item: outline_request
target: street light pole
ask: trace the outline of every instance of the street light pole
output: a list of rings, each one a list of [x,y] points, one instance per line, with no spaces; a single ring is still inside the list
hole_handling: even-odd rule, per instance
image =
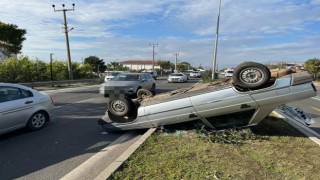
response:
[[[52,62],[53,61],[52,58],[53,53],[50,53],[50,80],[53,81],[53,75]]]
[[[173,54],[176,56],[175,63],[175,72],[179,72],[177,70],[177,66],[178,58],[177,58],[179,55],[178,51],[177,53]]]
[[[212,68],[212,78],[213,80],[216,79],[215,70],[216,72],[216,58],[217,54],[218,38],[219,28],[220,14],[221,4],[221,0],[219,0],[219,7],[217,21],[216,35],[215,42],[214,57]]]
[[[57,10],[55,9],[55,5],[52,5],[53,9],[54,7],[54,12],[58,11],[62,11],[63,12],[64,20],[64,26],[66,41],[67,52],[68,64],[69,80],[72,80],[73,79],[73,75],[71,59],[70,51],[69,42],[68,32],[73,29],[72,27],[69,31],[67,24],[66,13],[66,11],[74,11],[74,7],[75,5],[74,3],[72,4],[73,8],[71,9],[65,9],[65,4],[62,4],[62,8],[61,10]]]
[[[152,70],[154,70],[154,66],[155,54],[156,54],[155,51],[155,47],[159,45],[157,43],[155,44],[149,44],[149,46],[152,46],[153,50],[152,54],[153,54],[152,66]]]

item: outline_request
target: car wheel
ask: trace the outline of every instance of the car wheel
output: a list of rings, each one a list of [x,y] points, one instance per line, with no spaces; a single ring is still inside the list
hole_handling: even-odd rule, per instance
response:
[[[131,107],[128,98],[124,98],[120,97],[119,98],[115,98],[111,99],[110,100],[108,104],[108,108],[110,112],[111,113],[115,116],[124,116],[128,115],[131,109]]]
[[[28,129],[33,131],[38,130],[44,127],[46,123],[49,119],[48,115],[44,112],[43,111],[39,111],[39,112],[34,113],[29,120],[27,126]]]
[[[150,91],[146,89],[139,89],[137,92],[137,97],[140,98],[144,99],[150,97],[154,96],[152,95],[154,94]]]
[[[155,84],[152,86],[152,90],[151,88],[152,95],[155,95],[156,93],[156,89],[155,91],[156,87]]]
[[[233,74],[233,80],[234,84],[239,86],[243,88],[257,88],[262,86],[267,82],[271,79],[270,78],[271,74],[269,69],[264,65],[259,63],[251,62],[247,62],[240,64],[235,70]]]

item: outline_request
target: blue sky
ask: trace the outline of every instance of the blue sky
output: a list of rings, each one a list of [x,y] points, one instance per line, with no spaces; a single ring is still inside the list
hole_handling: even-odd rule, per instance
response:
[[[23,45],[22,54],[30,57],[48,61],[50,52],[54,54],[54,59],[66,60],[66,53],[65,36],[62,29],[63,17],[62,12],[53,12],[52,4],[56,4],[56,9],[62,9],[61,4],[65,4],[67,8],[72,8],[72,3],[75,3],[75,11],[67,11],[68,26],[75,28],[69,32],[69,36],[72,61],[81,62],[82,59],[92,55],[104,59],[106,63],[113,61],[138,60],[152,60],[152,48],[148,44],[157,43],[155,59],[175,61],[174,53],[179,52],[178,61],[186,61],[195,66],[201,65],[206,68],[212,67],[215,34],[218,9],[218,0],[85,0],[63,1],[41,0],[0,0],[0,21],[16,25],[27,30],[26,40]],[[320,58],[320,50],[319,46],[320,38],[320,0],[261,0],[257,1],[239,0],[222,0],[217,61],[218,67],[232,67],[244,61],[252,60],[263,63],[290,62],[303,62],[309,58]]]

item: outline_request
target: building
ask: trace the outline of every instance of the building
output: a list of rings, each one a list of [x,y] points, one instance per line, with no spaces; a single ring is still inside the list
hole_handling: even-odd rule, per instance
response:
[[[124,67],[128,67],[131,70],[137,70],[135,71],[143,70],[147,70],[152,69],[152,60],[128,60],[126,61],[120,62]],[[154,65],[154,69],[160,69],[160,64],[159,66],[155,60]]]

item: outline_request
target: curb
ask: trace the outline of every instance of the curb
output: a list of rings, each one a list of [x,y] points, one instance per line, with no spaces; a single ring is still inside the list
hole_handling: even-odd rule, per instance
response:
[[[297,122],[288,116],[287,116],[280,112],[276,110],[273,111],[273,112],[277,117],[282,119],[287,122],[295,128],[304,134],[310,139],[320,146],[320,134],[319,134],[306,126],[302,125],[301,123]]]
[[[112,163],[103,171],[94,179],[97,180],[104,180],[110,177],[112,173],[116,171],[124,162],[125,161],[137,150],[156,129],[157,128],[150,128],[140,139],[133,144],[123,153]]]

